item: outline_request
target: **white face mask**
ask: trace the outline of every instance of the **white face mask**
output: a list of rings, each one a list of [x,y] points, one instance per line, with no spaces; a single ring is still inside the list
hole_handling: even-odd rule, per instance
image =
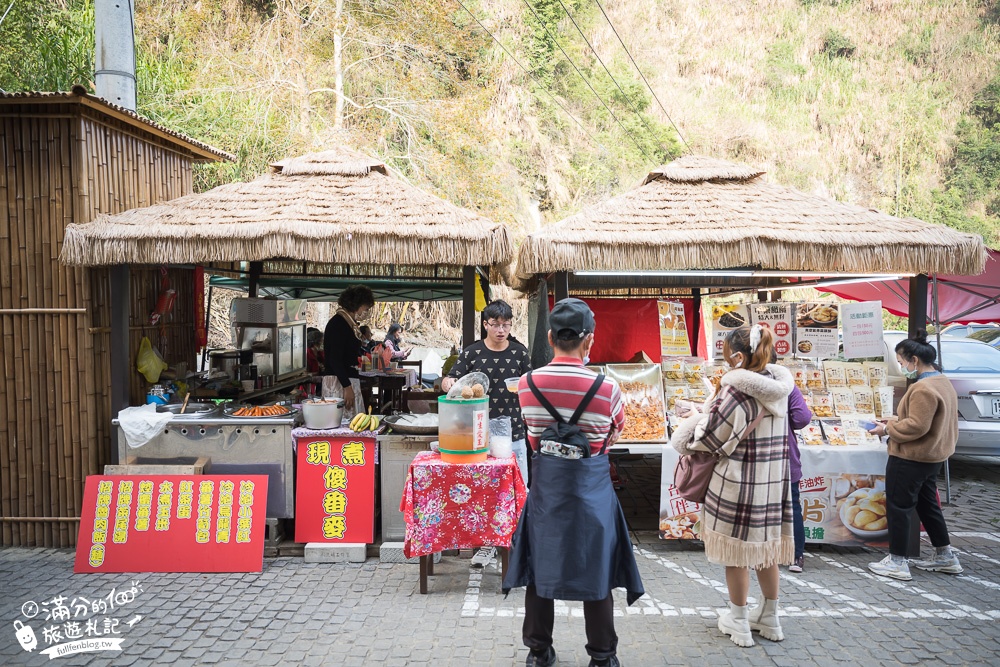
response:
[[[731,368],[734,369],[738,369],[742,367],[743,363],[742,354],[739,359],[740,360],[735,363],[730,363]]]

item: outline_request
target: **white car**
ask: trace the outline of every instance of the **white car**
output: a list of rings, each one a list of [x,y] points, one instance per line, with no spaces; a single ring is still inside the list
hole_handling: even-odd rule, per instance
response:
[[[959,434],[956,450],[957,454],[989,456],[1000,456],[1000,351],[987,344],[971,339],[942,334],[939,358],[943,365],[945,375],[950,379],[958,394],[959,424]],[[889,368],[889,382],[895,389],[896,406],[904,393],[907,385],[895,356],[895,346],[907,337],[903,332],[886,332],[884,336],[885,358]],[[935,335],[930,335],[927,340],[937,349],[937,341]]]

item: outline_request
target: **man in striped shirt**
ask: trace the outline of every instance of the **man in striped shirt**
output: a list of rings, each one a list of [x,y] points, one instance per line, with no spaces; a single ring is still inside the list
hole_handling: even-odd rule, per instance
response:
[[[594,323],[593,316],[584,302],[573,299],[584,307],[589,315],[589,323],[581,313],[577,322],[556,332],[549,331],[549,339],[556,356],[550,364],[533,372],[532,377],[536,385],[567,422],[597,378],[597,374],[585,367],[594,337]],[[610,432],[609,447],[623,431],[625,418],[623,402],[619,386],[612,380],[606,379],[579,420],[578,425],[590,443],[592,455],[598,453]],[[529,447],[533,451],[538,451],[541,433],[555,421],[528,388],[526,376],[522,376],[518,386],[519,401]]]
[[[549,341],[556,355],[551,363],[530,373],[538,392],[549,401],[565,422],[569,421],[597,379],[597,374],[585,367],[594,338],[595,320],[588,306],[579,299],[564,299],[556,304],[550,316]],[[607,440],[609,447],[623,431],[625,420],[623,401],[619,387],[613,380],[605,379],[578,420],[577,425],[589,442],[592,454],[598,454]],[[528,584],[525,595],[525,616],[522,629],[523,641],[529,649],[526,667],[550,667],[557,662],[551,639],[554,626],[554,600],[540,596],[534,584]],[[583,600],[588,653],[591,657],[590,667],[621,667],[616,654],[618,639],[614,626],[614,603],[610,590],[605,598],[596,600],[588,596],[570,598]],[[577,485],[570,483],[564,488],[535,488],[529,495],[529,503],[540,498],[537,494],[562,497],[551,505],[552,513],[542,512],[540,530],[587,531],[572,508],[586,502],[577,503],[573,495]],[[528,386],[526,376],[522,376],[518,386],[518,395],[529,447],[534,452],[538,452],[543,431],[555,421]],[[581,553],[553,553],[547,560],[576,559],[596,563],[605,562],[593,557],[594,549],[601,553],[606,539],[601,530],[602,535],[588,541]],[[617,505],[608,479],[606,492],[613,503]],[[631,557],[631,548],[626,536],[623,547]],[[583,486],[594,491],[593,484]],[[553,583],[547,578],[544,587]]]

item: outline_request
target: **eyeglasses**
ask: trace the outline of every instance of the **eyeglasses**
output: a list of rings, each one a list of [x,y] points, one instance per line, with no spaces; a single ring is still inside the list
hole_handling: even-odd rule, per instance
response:
[[[512,323],[508,322],[506,323],[502,323],[491,321],[489,321],[486,323],[489,328],[496,330],[505,331],[509,331],[512,327]]]

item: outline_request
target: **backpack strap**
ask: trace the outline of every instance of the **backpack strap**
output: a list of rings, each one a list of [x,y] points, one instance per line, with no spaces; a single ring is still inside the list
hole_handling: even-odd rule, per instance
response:
[[[568,423],[571,425],[575,425],[598,391],[603,383],[606,375],[599,374],[594,383],[590,388],[573,414]]]
[[[757,416],[751,423],[738,442],[741,442],[753,434],[755,430],[765,416],[770,413],[761,405],[759,405],[759,411]]]
[[[539,402],[547,411],[557,423],[564,423],[562,416],[539,390],[533,381],[531,372],[529,372],[526,377],[528,386],[531,392]]]

